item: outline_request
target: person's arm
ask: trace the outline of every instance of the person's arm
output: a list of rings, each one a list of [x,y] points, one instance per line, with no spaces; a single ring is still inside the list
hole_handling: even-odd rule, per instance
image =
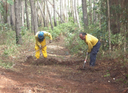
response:
[[[49,37],[50,39],[51,41],[52,39],[52,35],[49,33],[48,32],[44,32],[44,35]]]
[[[89,35],[87,34],[85,37],[85,42],[88,46],[87,54],[88,53],[90,53],[92,48],[93,48],[93,46],[90,41],[91,41],[91,39]]]
[[[93,47],[93,46],[90,41],[87,42],[88,48],[88,53],[90,53]]]

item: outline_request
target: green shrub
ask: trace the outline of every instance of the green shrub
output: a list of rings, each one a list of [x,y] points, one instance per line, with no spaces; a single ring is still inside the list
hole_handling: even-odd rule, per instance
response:
[[[10,68],[12,68],[13,63],[11,62],[1,62],[0,60],[0,67],[3,67],[7,69]]]

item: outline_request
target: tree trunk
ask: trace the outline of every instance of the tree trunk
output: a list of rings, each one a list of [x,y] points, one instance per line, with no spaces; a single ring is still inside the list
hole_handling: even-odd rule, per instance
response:
[[[0,20],[2,21],[2,16],[0,11]],[[2,23],[3,22],[1,22],[1,23]]]
[[[72,10],[71,10],[73,14],[74,23],[76,23],[76,19],[75,10],[74,4],[75,0],[72,0]]]
[[[15,12],[14,4],[12,5],[10,5],[11,11],[10,9],[11,13],[10,11],[11,15],[10,13],[10,19],[11,25],[13,30],[15,30],[14,26],[15,28],[15,14],[14,10]]]
[[[77,6],[76,1],[77,0],[74,0],[74,7],[76,18],[77,24],[79,28],[80,28],[79,15],[78,14],[76,4]]]
[[[15,24],[16,37],[16,44],[22,44],[22,40],[21,31],[21,24],[19,23],[21,23],[20,19],[21,21],[20,16],[20,9],[19,4],[20,6],[20,0],[15,0],[14,4],[15,2],[15,20],[16,26]]]
[[[35,32],[33,33],[36,34],[38,28],[37,21],[37,17],[35,5],[34,0],[28,0],[30,1],[31,9],[31,30]]]
[[[34,33],[35,31],[35,35],[38,30],[38,26],[37,15],[37,7],[36,9],[37,5],[37,3],[35,4],[34,2],[34,6],[35,8],[34,9],[34,18],[35,26]],[[36,5],[36,6],[35,6],[35,5]]]
[[[25,0],[25,9],[26,17],[27,25],[27,29],[31,28],[30,27],[29,23],[28,10],[27,0]]]
[[[21,8],[22,14],[21,12],[22,16],[21,14],[22,18],[21,21],[22,19],[22,26],[24,26],[24,1],[21,1]]]
[[[65,0],[65,5],[64,3],[65,11],[65,21],[68,22],[68,13],[67,15],[68,11],[67,13],[68,9],[67,5],[68,7],[67,3],[68,5],[68,0]]]
[[[90,20],[89,24],[92,24],[92,0],[89,0],[90,9],[89,10],[89,14]]]
[[[42,2],[44,2],[43,5],[44,3],[43,7],[44,17],[43,21],[44,23],[44,27],[46,27],[46,19],[45,8],[45,1]]]
[[[66,5],[67,9],[67,23],[69,20],[70,14],[69,16],[70,10],[70,0],[67,0],[67,7]]]
[[[47,2],[48,0],[47,1],[45,0],[44,3],[44,7],[45,19],[46,27],[50,28],[49,27],[49,16],[47,12],[48,12],[47,9]]]
[[[4,0],[3,3],[4,8],[3,6],[5,12],[4,13],[4,17],[3,15],[4,19],[4,23],[7,23],[8,11],[8,7],[7,0]]]
[[[88,25],[88,20],[87,11],[87,7],[86,0],[82,0],[82,6],[83,14],[84,26],[84,30]]]
[[[73,11],[72,13],[73,5],[72,7],[73,0],[70,0],[70,17],[73,17]]]
[[[94,8],[93,10],[93,23],[97,22],[96,21],[96,14]],[[95,7],[95,0],[93,0],[93,4],[94,6],[92,7]]]
[[[62,16],[58,13],[57,9],[56,12],[60,18],[61,22],[65,23],[63,22],[65,22],[62,18]],[[52,6],[53,8],[53,4],[48,0],[47,0]]]
[[[62,15],[62,0],[60,0],[60,16],[61,16],[60,20],[61,24],[62,22],[61,18],[63,18]]]
[[[41,6],[39,2],[40,1],[37,1],[41,12],[43,18],[44,24],[44,28],[45,26],[45,16]]]
[[[111,52],[111,37],[110,24],[110,11],[109,0],[107,0],[108,12],[108,27],[109,39],[109,52]]]
[[[101,31],[101,14],[98,15],[99,23],[99,28]]]
[[[52,31],[53,30],[53,26],[51,16],[49,9],[47,2],[46,2],[48,14],[49,16],[51,27]]]
[[[33,15],[34,17],[33,12],[33,2],[35,1],[31,0],[28,0],[30,1],[31,11],[31,31],[34,31],[34,22]]]
[[[127,24],[128,17],[127,16],[128,12],[127,8],[128,10],[128,3],[124,8],[125,13],[124,16],[125,21],[124,26],[124,55],[126,53],[127,47],[127,36],[128,32],[127,29],[128,31],[127,27],[128,23]]]
[[[55,0],[53,0],[54,7],[53,5],[54,9],[54,13],[53,11],[54,15],[54,26],[57,26],[56,17],[56,12],[55,14],[56,8],[56,7],[55,3],[56,5]]]
[[[10,17],[11,11],[10,12],[11,6],[9,4],[9,13],[7,23],[8,21],[9,27],[10,29],[11,24],[10,20],[11,16]]]
[[[68,0],[68,13],[71,13],[71,7],[70,0]],[[71,15],[72,14],[68,14],[69,18]],[[68,20],[69,20],[69,19],[68,18]]]
[[[124,28],[124,54],[126,51],[126,33],[127,27],[125,23]]]
[[[75,0],[73,0],[71,1],[72,7],[71,9],[74,21],[75,24],[76,22],[76,18],[75,11],[74,7],[75,9],[74,4]]]

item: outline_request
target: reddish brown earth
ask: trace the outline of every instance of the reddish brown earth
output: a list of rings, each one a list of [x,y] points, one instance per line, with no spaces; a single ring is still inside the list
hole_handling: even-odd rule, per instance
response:
[[[8,69],[0,68],[0,93],[128,93],[127,88],[128,84],[128,66],[127,66],[122,63],[117,59],[109,59],[101,58],[100,55],[97,58],[96,64],[95,68],[89,68],[88,63],[89,65],[89,58],[88,60],[85,69],[82,69],[83,63],[83,59],[85,58],[79,58],[74,55],[71,55],[66,48],[65,48],[56,42],[50,43],[52,44],[47,45],[48,49],[48,57],[49,58],[45,59],[42,57],[36,61],[33,55],[34,53],[34,47],[30,48],[32,49],[20,50],[20,52],[21,52],[18,58],[12,57],[2,58],[4,61],[4,59],[8,59],[9,60],[15,64],[11,69]]]

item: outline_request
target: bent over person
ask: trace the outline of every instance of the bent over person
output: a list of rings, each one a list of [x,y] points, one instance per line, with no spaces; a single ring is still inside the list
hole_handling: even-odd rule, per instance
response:
[[[90,66],[95,66],[96,56],[99,50],[100,46],[100,41],[95,37],[93,35],[81,32],[79,35],[79,36],[83,41],[84,39],[84,41],[88,46],[87,56],[90,52]]]
[[[52,35],[49,33],[45,31],[38,31],[35,36],[36,43],[35,46],[36,54],[35,52],[35,56],[38,60],[40,56],[40,48],[43,54],[44,58],[47,58],[47,52],[46,41],[45,37],[48,36],[50,39],[49,43],[53,42],[52,41]]]

